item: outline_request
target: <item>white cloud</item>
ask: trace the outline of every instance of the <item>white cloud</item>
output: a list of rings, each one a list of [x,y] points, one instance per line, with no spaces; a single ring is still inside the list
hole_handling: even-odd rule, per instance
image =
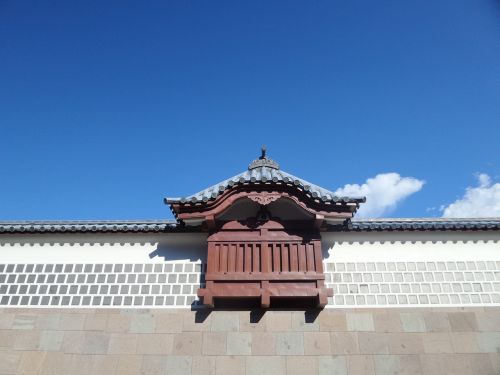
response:
[[[336,195],[341,196],[366,196],[366,202],[360,205],[360,209],[356,215],[358,217],[379,217],[395,209],[399,203],[412,194],[416,193],[421,189],[425,182],[412,177],[402,177],[397,173],[381,173],[372,178],[367,179],[365,183],[361,185],[355,184],[348,184],[336,191]]]
[[[500,216],[500,183],[492,184],[491,179],[487,174],[480,174],[477,176],[479,185],[476,187],[468,187],[463,197],[459,199],[447,206],[442,208],[443,213],[443,217],[496,217]]]

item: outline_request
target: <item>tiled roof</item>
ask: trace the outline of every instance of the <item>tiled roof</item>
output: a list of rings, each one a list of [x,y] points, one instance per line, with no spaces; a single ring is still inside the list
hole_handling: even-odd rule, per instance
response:
[[[385,219],[352,220],[349,226],[344,230],[353,231],[422,231],[469,230],[500,230],[500,218],[459,218],[455,219],[449,218],[389,218]]]
[[[19,233],[97,233],[118,232],[122,233],[127,232],[142,233],[177,231],[181,228],[175,220],[168,220],[164,221],[154,220],[132,221],[109,221],[104,221],[14,221],[4,222],[0,221],[0,234]]]
[[[0,234],[29,233],[144,233],[153,233],[197,231],[197,228],[188,228],[179,224],[174,220],[151,220],[125,221],[120,221],[4,221],[0,221]],[[500,218],[471,218],[457,219],[423,218],[393,219],[382,219],[353,220],[347,225],[341,228],[332,228],[332,230],[363,232],[370,231],[458,231],[481,230],[500,230]]]
[[[338,197],[331,191],[318,186],[274,167],[265,166],[254,167],[199,192],[191,196],[180,198],[165,198],[165,203],[188,203],[207,202],[216,198],[226,190],[236,185],[262,184],[265,183],[279,183],[297,187],[305,191],[311,198],[320,200],[324,202],[355,203],[361,203],[365,201],[365,197]]]

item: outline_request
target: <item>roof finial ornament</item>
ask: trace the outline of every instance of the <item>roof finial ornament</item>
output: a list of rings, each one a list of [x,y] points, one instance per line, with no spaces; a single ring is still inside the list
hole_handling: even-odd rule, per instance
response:
[[[250,170],[261,167],[266,167],[274,169],[279,169],[279,164],[273,160],[268,158],[266,154],[267,153],[267,149],[265,145],[264,144],[261,148],[261,156],[250,164],[248,168]]]

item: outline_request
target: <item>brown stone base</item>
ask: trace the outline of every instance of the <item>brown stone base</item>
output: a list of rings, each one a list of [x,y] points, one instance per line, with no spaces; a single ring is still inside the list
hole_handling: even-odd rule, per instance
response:
[[[500,374],[500,308],[372,309],[285,311],[211,311],[122,309],[0,309],[0,374],[211,374],[249,375],[312,374]]]

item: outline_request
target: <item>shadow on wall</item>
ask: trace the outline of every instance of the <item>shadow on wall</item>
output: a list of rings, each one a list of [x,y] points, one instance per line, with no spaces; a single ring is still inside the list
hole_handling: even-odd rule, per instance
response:
[[[322,256],[323,260],[328,259],[329,259],[330,255],[330,251],[333,251],[333,248],[335,244],[335,238],[322,236],[321,246],[322,248]]]
[[[247,319],[248,319],[248,323],[254,324],[258,324],[265,315],[267,311],[292,311],[296,312],[302,310],[304,314],[304,320],[305,324],[314,324],[322,310],[323,309],[272,309],[264,309],[258,308],[248,309],[244,308],[236,309],[230,309],[218,308],[214,310],[221,311],[241,311],[249,313],[247,318],[245,318],[242,314],[242,318]],[[210,315],[214,309],[204,308],[195,308],[192,306],[191,310],[195,312],[194,318],[194,323],[199,324],[205,322]]]
[[[149,254],[150,259],[158,257],[163,258],[164,261],[179,261],[200,262],[205,263],[207,250],[206,234],[192,234],[189,236],[178,236],[174,235],[169,235],[168,238],[158,243],[156,249]]]

